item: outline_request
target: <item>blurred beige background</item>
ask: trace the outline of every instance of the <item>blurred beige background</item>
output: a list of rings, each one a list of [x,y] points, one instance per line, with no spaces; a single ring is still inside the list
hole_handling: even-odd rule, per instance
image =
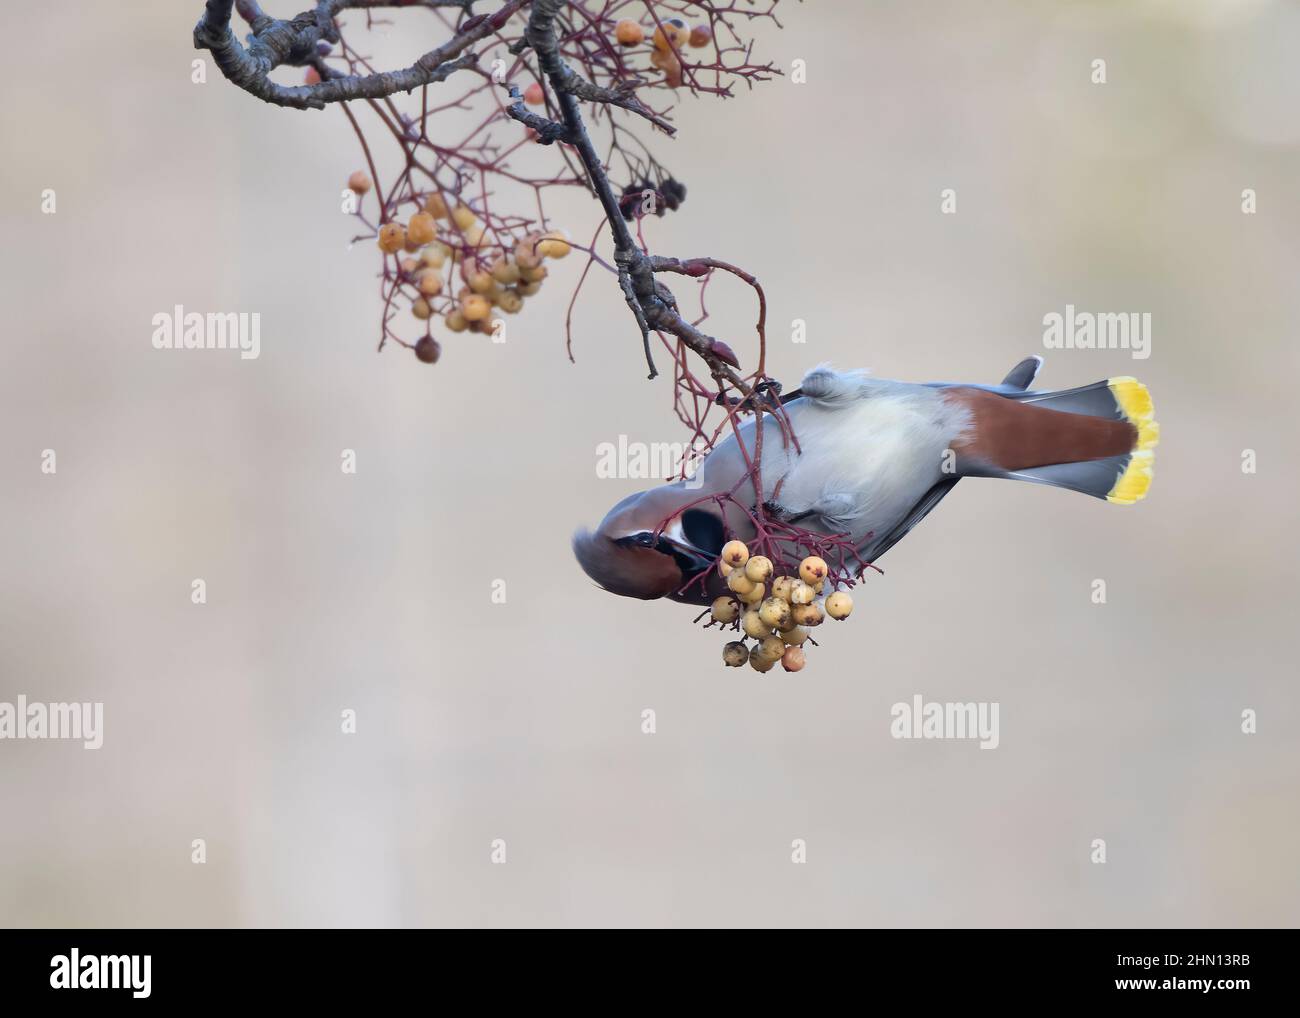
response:
[[[342,113],[272,110],[218,79],[190,84],[190,34],[201,0],[87,5],[52,0],[30,9],[0,72],[6,341],[0,396],[1,491],[0,699],[103,700],[105,747],[0,741],[0,923],[7,925],[1294,925],[1300,913],[1295,519],[1300,7],[1267,1],[793,3],[757,48],[783,66],[806,60],[808,84],[780,80],[726,103],[684,100],[678,139],[657,149],[691,190],[682,212],[647,226],[656,251],[732,258],[763,278],[771,299],[773,373],[790,381],[822,359],[903,379],[994,380],[1042,343],[1042,315],[1064,308],[1153,313],[1154,353],[1050,352],[1041,384],[1060,388],[1131,372],[1150,384],[1164,431],[1151,498],[1129,510],[1043,487],[970,480],[888,557],[860,594],[853,623],[835,630],[799,677],[722,669],[717,635],[691,629],[689,608],[620,600],[595,590],[570,559],[568,536],[641,483],[596,478],[597,443],[679,441],[667,379],[646,383],[632,322],[608,279],[592,279],[577,313],[576,367],[562,353],[566,285],[548,287],[501,345],[453,335],[435,369],[396,349],[376,356],[375,255],[338,212],[338,189],[359,158]],[[150,317],[174,306],[262,313],[262,358],[152,350]],[[1001,748],[889,738],[889,706],[913,696],[1001,702]],[[743,291],[721,281],[711,291],[712,327],[748,356],[754,308]],[[575,191],[552,206],[577,235],[591,235],[596,208]],[[375,39],[374,53],[410,58],[430,39]],[[958,214],[939,215],[939,192],[957,189]],[[340,474],[341,449],[357,449],[358,475]],[[1091,839],[1107,839],[1109,863],[1089,863]],[[39,214],[42,189],[57,189],[58,214]],[[207,580],[208,605],[190,604],[192,578]],[[1242,709],[1258,711],[1259,734],[1240,734]],[[788,342],[793,318],[808,321],[807,345]],[[490,864],[492,839],[507,839],[508,864]],[[39,472],[42,449],[57,450],[58,475]],[[358,734],[340,734],[342,709],[358,711]],[[1108,60],[1108,85],[1088,81],[1096,57]],[[1094,578],[1108,581],[1109,603],[1089,603]],[[642,709],[657,711],[658,734],[640,734]],[[208,863],[190,863],[192,839],[207,839]],[[792,839],[807,840],[808,863],[791,865]],[[1258,215],[1239,210],[1246,187],[1258,191]],[[507,581],[507,604],[489,603],[494,578]],[[1258,451],[1258,474],[1240,472],[1245,448]],[[581,269],[575,257],[554,270],[570,284]]]

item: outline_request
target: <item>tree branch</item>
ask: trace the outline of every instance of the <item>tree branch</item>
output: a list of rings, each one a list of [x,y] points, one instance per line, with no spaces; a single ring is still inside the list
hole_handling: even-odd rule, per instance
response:
[[[263,13],[256,0],[239,0],[240,12],[249,19],[252,29],[247,48],[239,42],[230,23],[236,0],[207,0],[204,13],[194,29],[194,48],[208,50],[225,77],[240,88],[269,103],[290,108],[322,109],[329,103],[382,98],[440,81],[476,62],[476,54],[464,52],[475,43],[499,30],[528,0],[510,0],[494,14],[470,19],[452,39],[422,56],[408,68],[365,75],[343,75],[309,85],[284,86],[270,80],[269,74],[281,65],[300,66],[315,61],[317,42],[335,43],[339,38],[333,19],[342,9],[410,6],[469,8],[474,0],[422,0],[418,3],[386,0],[320,0],[313,9],[288,20],[271,18]]]
[[[651,380],[659,375],[650,349],[649,334],[651,330],[673,334],[705,361],[718,384],[728,383],[748,396],[749,388],[733,368],[738,363],[730,347],[696,328],[681,317],[670,289],[655,280],[655,260],[640,249],[625,222],[605,167],[590,138],[578,105],[578,97],[630,107],[607,97],[620,94],[612,90],[581,87],[581,78],[564,63],[557,40],[555,20],[569,0],[534,0],[525,39],[537,55],[540,67],[555,91],[569,143],[574,147],[589,179],[590,185],[602,206],[615,243],[614,258],[624,296],[640,330]]]

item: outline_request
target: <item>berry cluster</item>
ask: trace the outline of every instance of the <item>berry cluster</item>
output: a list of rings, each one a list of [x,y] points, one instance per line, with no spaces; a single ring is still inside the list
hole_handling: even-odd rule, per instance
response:
[[[808,555],[799,565],[798,576],[775,576],[775,564],[767,557],[751,554],[745,543],[734,539],[723,546],[718,569],[726,578],[731,595],[717,598],[711,606],[711,618],[720,625],[737,627],[755,643],[751,649],[742,639],[725,644],[722,661],[729,667],[741,667],[747,662],[758,672],[768,672],[779,661],[787,672],[799,672],[805,665],[804,645],[809,639],[809,630],[822,624],[826,616],[836,620],[846,619],[854,608],[851,596],[845,591],[826,592],[829,567],[823,558]]]
[[[683,80],[682,52],[688,45],[699,49],[707,46],[714,40],[711,28],[705,24],[699,24],[690,29],[682,19],[672,18],[663,21],[653,30],[650,65],[663,72],[665,83],[674,88],[681,87]],[[632,19],[622,19],[615,25],[614,39],[621,46],[627,49],[643,45],[646,35],[645,28],[637,21]]]
[[[449,205],[439,192],[424,195],[420,211],[412,215],[405,226],[392,220],[380,226],[376,244],[385,255],[400,256],[397,289],[409,296],[412,316],[427,323],[437,315],[450,332],[470,331],[490,334],[495,326],[491,314],[494,307],[507,314],[516,314],[523,309],[524,299],[537,293],[548,274],[544,259],[562,259],[572,251],[568,238],[559,231],[525,234],[510,250],[488,247],[485,243],[486,231],[476,212],[466,204]],[[419,361],[433,364],[440,358],[441,346],[429,332],[413,346]],[[350,177],[348,187],[359,196],[369,191],[372,181],[359,170]],[[452,294],[452,284],[457,273],[462,283]]]
[[[623,190],[619,198],[619,209],[624,220],[631,221],[647,214],[653,214],[661,218],[665,215],[666,211],[677,211],[686,196],[686,186],[672,177],[667,177],[656,185],[647,179],[627,185]]]

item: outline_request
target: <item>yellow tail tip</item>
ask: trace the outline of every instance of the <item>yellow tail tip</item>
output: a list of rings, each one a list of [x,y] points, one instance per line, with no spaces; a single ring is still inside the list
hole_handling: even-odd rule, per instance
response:
[[[1137,425],[1145,421],[1153,421],[1154,408],[1150,393],[1146,386],[1134,378],[1125,376],[1108,379],[1109,388],[1126,419]]]
[[[1109,388],[1122,414],[1137,429],[1137,440],[1127,467],[1117,479],[1107,497],[1108,501],[1120,504],[1133,504],[1146,496],[1152,480],[1153,451],[1159,440],[1160,433],[1159,424],[1155,421],[1153,402],[1147,387],[1134,378],[1126,376],[1108,379]]]

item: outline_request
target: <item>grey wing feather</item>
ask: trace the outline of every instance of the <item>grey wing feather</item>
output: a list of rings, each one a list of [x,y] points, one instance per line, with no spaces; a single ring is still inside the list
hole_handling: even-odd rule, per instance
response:
[[[944,479],[933,485],[903,519],[887,534],[883,538],[871,540],[859,553],[863,560],[869,562],[876,560],[900,540],[928,514],[953,488],[959,479],[957,476]]]
[[[1043,357],[1032,355],[1019,362],[1002,380],[1002,385],[1013,389],[1026,390],[1034,381],[1043,363]]]

